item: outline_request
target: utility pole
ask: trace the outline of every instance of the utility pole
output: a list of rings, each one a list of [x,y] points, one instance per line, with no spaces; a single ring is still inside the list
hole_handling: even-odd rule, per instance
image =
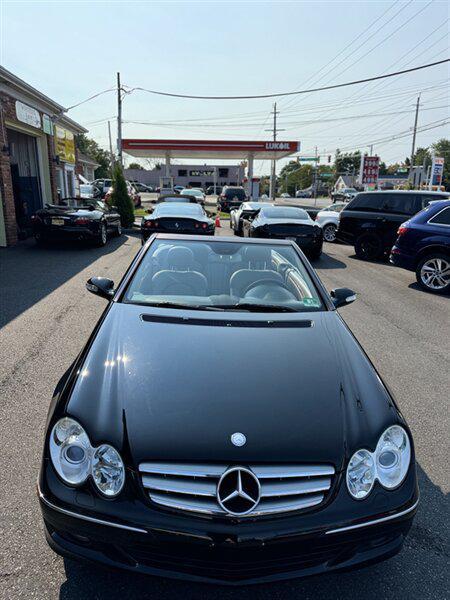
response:
[[[370,147],[370,155],[372,158],[373,154],[373,144],[371,144]]]
[[[110,121],[108,121],[108,127],[109,147],[110,152],[111,172],[112,175],[112,172],[114,164],[114,156],[112,148],[112,144],[111,131]]]
[[[413,166],[415,150],[416,138],[417,127],[418,119],[419,108],[420,98],[420,94],[418,95],[416,106],[415,117],[413,133],[412,146],[410,164],[409,176],[409,180],[411,180],[413,171]]]
[[[276,190],[276,161],[277,160],[273,159],[271,165],[270,190],[269,195],[272,200],[275,200]],[[273,114],[273,129],[268,129],[265,131],[272,131],[273,135],[273,141],[275,142],[277,139],[277,132],[285,130],[283,129],[277,129],[277,115],[280,113],[277,110],[277,104],[275,101],[273,108],[272,114]]]
[[[314,206],[316,206],[317,200],[317,184],[318,176],[317,178],[318,168],[318,163],[317,159],[318,157],[318,153],[317,146],[315,146],[315,152],[314,171],[313,186],[314,202]]]
[[[117,128],[117,152],[119,165],[123,168],[122,147],[122,101],[121,92],[122,92],[120,80],[120,73],[117,73],[117,99],[118,105]]]

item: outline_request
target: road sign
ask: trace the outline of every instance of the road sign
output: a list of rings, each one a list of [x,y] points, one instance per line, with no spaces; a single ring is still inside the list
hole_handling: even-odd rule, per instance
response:
[[[441,186],[442,182],[444,163],[444,158],[435,156],[433,156],[430,181],[430,186]]]
[[[321,157],[298,157],[298,160],[302,162],[309,162],[307,161],[319,162],[320,158]]]
[[[362,185],[376,185],[378,181],[379,165],[379,157],[377,156],[372,157],[368,156],[362,156],[359,177],[359,183]]]

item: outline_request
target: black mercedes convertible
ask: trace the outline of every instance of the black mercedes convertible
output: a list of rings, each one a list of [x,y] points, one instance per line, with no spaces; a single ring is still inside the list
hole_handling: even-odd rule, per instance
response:
[[[253,583],[352,568],[386,559],[400,551],[419,503],[412,435],[392,395],[336,309],[352,303],[356,294],[345,287],[327,292],[296,244],[290,241],[155,234],[144,245],[117,286],[109,278],[90,278],[86,288],[109,303],[82,351],[58,383],[49,410],[38,490],[48,544],[59,554],[147,574],[231,584]]]

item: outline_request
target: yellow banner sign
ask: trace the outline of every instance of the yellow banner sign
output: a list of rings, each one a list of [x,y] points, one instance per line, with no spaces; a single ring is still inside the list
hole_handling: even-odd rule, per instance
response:
[[[75,162],[75,142],[73,133],[65,129],[55,125],[55,129],[54,133],[55,139],[55,152],[59,157],[61,161],[74,164]]]

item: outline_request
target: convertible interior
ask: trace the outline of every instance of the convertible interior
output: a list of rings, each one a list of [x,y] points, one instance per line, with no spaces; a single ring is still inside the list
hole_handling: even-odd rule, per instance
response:
[[[296,266],[283,255],[294,251],[290,248],[273,248],[268,245],[230,244],[218,243],[158,241],[156,250],[146,256],[126,296],[126,302],[146,303],[187,301],[192,304],[211,305],[231,305],[240,302],[265,303],[317,307],[321,304],[308,282]]]

